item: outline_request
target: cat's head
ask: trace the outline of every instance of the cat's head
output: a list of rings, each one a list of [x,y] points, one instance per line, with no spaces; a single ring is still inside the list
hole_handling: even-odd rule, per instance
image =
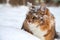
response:
[[[33,12],[30,11],[27,16],[27,19],[29,20],[29,22],[35,23],[36,21],[43,22],[46,21],[49,17],[50,16],[49,10],[48,9],[44,7],[44,8],[42,8],[43,10],[41,10],[41,7],[38,9],[37,12],[35,12],[33,11]],[[45,10],[43,11],[43,10]]]
[[[50,17],[49,19],[50,14],[48,9],[46,8],[43,12],[40,8],[37,12],[29,12],[26,18],[27,22],[33,24],[37,26],[40,26],[42,30],[43,29],[47,29],[46,28],[48,29],[50,24],[49,25],[50,21]]]

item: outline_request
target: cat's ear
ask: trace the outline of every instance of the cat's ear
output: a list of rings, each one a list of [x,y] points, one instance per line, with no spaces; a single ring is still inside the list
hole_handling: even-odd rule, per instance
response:
[[[41,12],[42,11],[45,11],[46,10],[46,6],[45,3],[42,3],[40,7]]]
[[[27,5],[30,9],[32,7],[32,3],[28,2],[27,1]]]

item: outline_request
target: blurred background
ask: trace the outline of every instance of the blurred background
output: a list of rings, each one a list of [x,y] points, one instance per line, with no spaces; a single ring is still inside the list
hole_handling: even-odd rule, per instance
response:
[[[29,2],[33,4],[33,5],[37,5],[41,3],[41,2],[45,2],[48,6],[60,6],[60,0],[11,0],[10,3],[10,4],[15,5],[26,5],[28,1]],[[0,3],[6,3],[8,1],[6,0],[0,0]]]

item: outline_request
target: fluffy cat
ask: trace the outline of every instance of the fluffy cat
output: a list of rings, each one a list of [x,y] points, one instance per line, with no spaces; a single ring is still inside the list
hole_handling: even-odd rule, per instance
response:
[[[53,14],[50,13],[49,9],[42,5],[41,6],[39,9],[38,8],[36,12],[33,11],[35,10],[33,10],[28,13],[26,18],[23,24],[23,29],[30,33],[34,35],[42,40],[54,40],[55,34],[56,36],[55,25],[55,19],[53,15]],[[33,8],[34,8],[34,7],[33,6]]]

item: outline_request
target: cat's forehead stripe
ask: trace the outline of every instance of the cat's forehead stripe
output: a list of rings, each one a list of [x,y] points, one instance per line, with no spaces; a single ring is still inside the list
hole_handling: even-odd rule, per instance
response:
[[[32,14],[36,17],[38,17],[38,15],[36,13]]]

